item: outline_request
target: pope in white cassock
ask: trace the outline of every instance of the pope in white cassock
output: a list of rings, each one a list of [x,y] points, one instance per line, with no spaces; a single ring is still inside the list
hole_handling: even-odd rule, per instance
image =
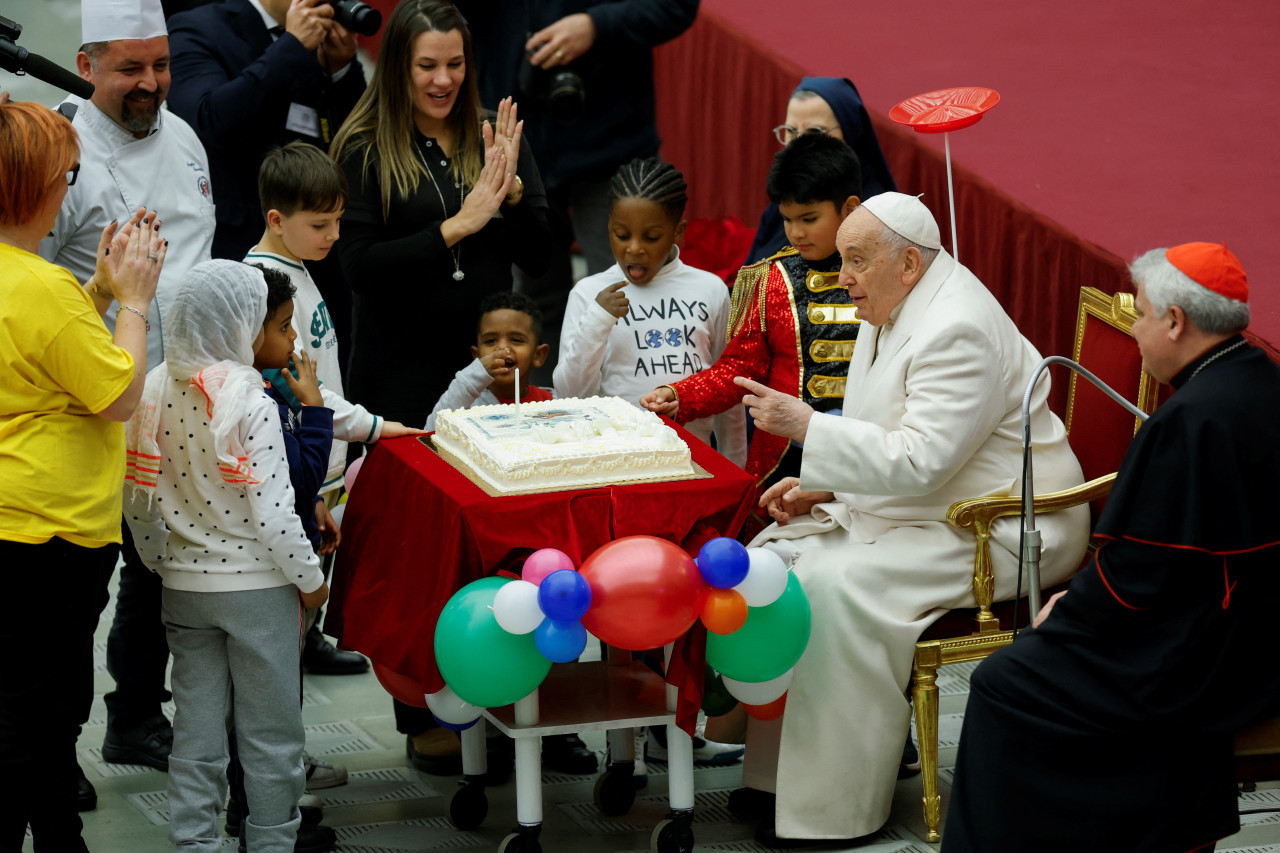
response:
[[[981,282],[943,250],[934,218],[917,198],[887,192],[863,203],[842,223],[836,243],[842,258],[841,276],[865,325],[849,367],[843,414],[817,414],[801,401],[740,377],[757,427],[803,443],[801,476],[777,483],[760,500],[776,521],[750,544],[776,550],[792,565],[810,600],[813,616],[810,644],[796,668],[783,718],[767,723],[750,720],[743,782],[752,790],[776,793],[776,836],[785,839],[844,839],[873,833],[887,821],[911,711],[905,695],[915,643],[922,631],[947,609],[975,605],[972,590],[973,538],[946,522],[948,506],[965,497],[1018,494],[1021,486],[1021,405],[1025,388],[1040,357]],[[1049,382],[1047,373],[1032,398],[1031,423],[1036,491],[1060,490],[1084,481],[1061,422],[1048,408]],[[1063,580],[1080,564],[1088,540],[1087,506],[1038,519],[1043,538],[1042,577],[1047,584]],[[1018,520],[1008,518],[992,535],[996,598],[1013,598],[1017,578]]]

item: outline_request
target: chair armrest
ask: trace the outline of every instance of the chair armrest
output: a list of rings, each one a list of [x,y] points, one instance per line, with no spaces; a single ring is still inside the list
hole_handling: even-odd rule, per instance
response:
[[[1022,510],[1022,498],[1006,496],[989,496],[956,501],[948,510],[948,522],[961,529],[971,529],[975,536],[975,549],[973,591],[979,610],[975,617],[975,630],[980,634],[991,634],[1000,631],[999,621],[991,611],[994,592],[994,578],[989,541],[991,524],[999,518],[1019,515]],[[1109,492],[1116,475],[1112,473],[1076,487],[1033,497],[1033,505],[1037,513],[1053,512],[1096,500]]]
[[[995,519],[1022,514],[1022,501],[1021,497],[1001,496],[990,496],[962,500],[952,504],[948,511],[948,521],[954,526],[964,529],[974,528],[979,531],[989,531],[990,525]],[[1090,502],[1108,494],[1116,476],[1112,473],[1069,489],[1035,496],[1032,501],[1036,513],[1053,512]]]

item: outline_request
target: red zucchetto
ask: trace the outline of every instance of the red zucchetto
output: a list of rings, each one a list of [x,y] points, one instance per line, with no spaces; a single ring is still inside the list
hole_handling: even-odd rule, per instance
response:
[[[1248,284],[1245,272],[1239,260],[1223,243],[1194,242],[1176,246],[1165,251],[1166,259],[1175,267],[1194,281],[1212,291],[1232,300],[1247,303],[1248,299]]]

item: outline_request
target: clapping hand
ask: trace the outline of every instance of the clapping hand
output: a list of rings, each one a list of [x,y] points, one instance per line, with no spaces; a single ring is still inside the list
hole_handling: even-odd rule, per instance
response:
[[[622,281],[606,286],[597,294],[596,301],[604,310],[619,319],[625,317],[629,308],[629,301],[622,290],[629,282]]]
[[[497,114],[492,124],[487,119],[482,127],[486,164],[497,150],[501,150],[506,156],[506,168],[509,178],[513,179],[517,169],[523,126],[523,121],[517,121],[517,106],[511,97],[506,97],[499,103]]]
[[[154,296],[157,282],[167,254],[168,241],[160,236],[161,224],[155,211],[149,212],[141,206],[122,228],[113,220],[102,232],[96,257],[95,272],[88,283],[102,294],[115,298],[122,305],[130,305],[145,314]]]
[[[763,493],[759,500],[759,506],[766,509],[770,516],[780,525],[784,525],[792,518],[808,513],[816,505],[834,500],[834,493],[799,490],[799,478],[787,477],[776,483]]]
[[[307,406],[323,406],[324,402],[315,368],[315,364],[304,349],[302,352],[293,354],[290,359],[290,366],[297,371],[296,379],[290,369],[283,370],[282,375],[290,389],[300,402]]]
[[[512,177],[507,174],[506,152],[499,146],[494,146],[492,157],[488,156],[475,185],[466,195],[461,209],[454,219],[462,232],[458,238],[476,233],[482,229],[498,211],[510,187]],[[446,236],[446,244],[451,244]]]

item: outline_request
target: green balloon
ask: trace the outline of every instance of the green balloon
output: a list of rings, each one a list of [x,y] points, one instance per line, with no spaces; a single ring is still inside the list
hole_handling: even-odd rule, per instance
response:
[[[549,672],[551,662],[537,650],[533,633],[518,635],[507,632],[496,621],[492,608],[498,589],[512,579],[491,577],[472,582],[454,594],[441,613],[435,631],[435,654],[440,673],[450,688],[463,700],[479,707],[496,707],[511,704],[527,695],[539,686]]]
[[[808,600],[795,574],[791,573],[781,596],[774,603],[761,607],[749,607],[747,621],[738,631],[724,635],[707,632],[706,661],[725,677],[742,682],[763,682],[780,676],[795,665],[806,648],[811,626],[811,615]]]
[[[704,678],[704,692],[701,708],[708,717],[714,717],[729,713],[737,706],[738,700],[732,696],[724,685],[722,677],[707,666]]]

